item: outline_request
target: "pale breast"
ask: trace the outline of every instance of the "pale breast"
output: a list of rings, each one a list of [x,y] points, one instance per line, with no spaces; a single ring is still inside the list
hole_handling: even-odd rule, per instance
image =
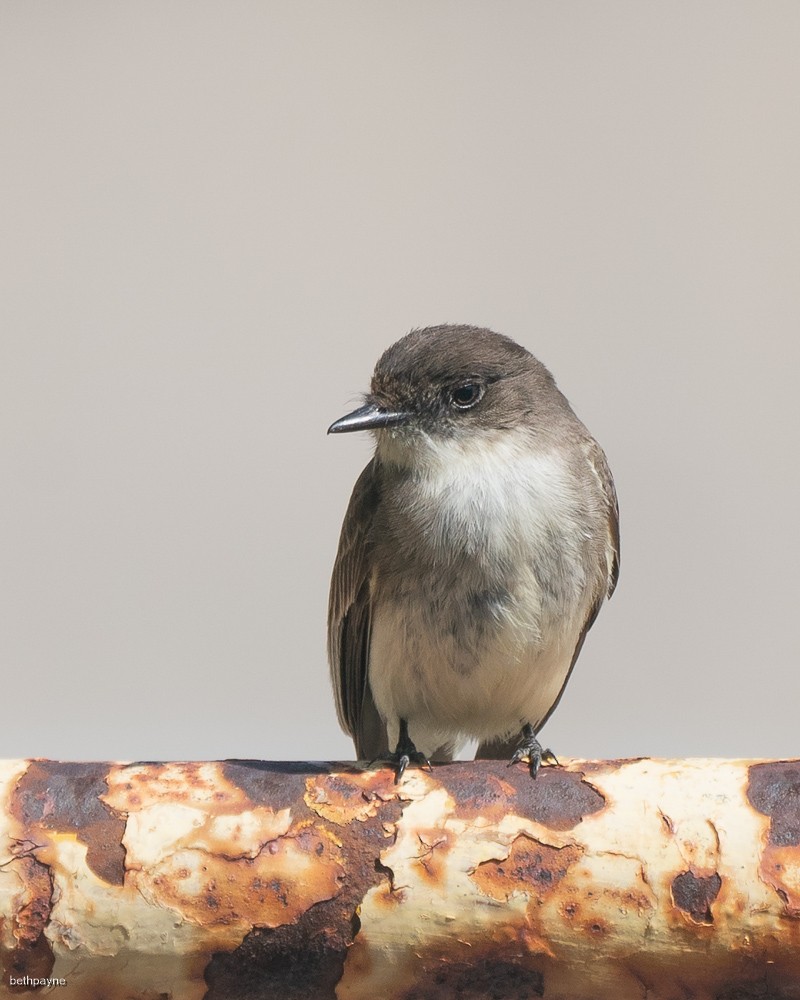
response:
[[[607,530],[590,482],[578,476],[561,451],[537,452],[516,431],[490,439],[430,441],[407,470],[401,467],[391,472],[375,527],[376,564],[391,571],[377,584],[396,597],[427,576],[431,590],[487,593],[525,589],[528,601],[532,590],[539,590],[543,612],[564,613],[587,587],[587,566],[595,562]]]

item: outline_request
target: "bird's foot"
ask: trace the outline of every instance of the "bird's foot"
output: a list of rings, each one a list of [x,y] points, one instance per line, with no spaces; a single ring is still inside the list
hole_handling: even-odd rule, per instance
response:
[[[415,748],[412,743],[411,748],[402,750],[398,747],[390,756],[390,762],[395,765],[395,785],[399,782],[409,764],[423,768],[432,772],[432,765],[426,756]]]
[[[543,748],[537,738],[531,724],[525,724],[522,729],[521,740],[508,765],[511,766],[527,758],[531,778],[535,779],[543,762],[559,763],[553,752],[549,749]]]
[[[409,748],[404,749],[399,746],[395,751],[386,753],[370,761],[369,766],[385,764],[391,766],[395,771],[394,784],[398,783],[409,765],[420,767],[432,772],[432,765],[425,755],[416,749],[413,745]]]
[[[395,768],[395,785],[399,782],[408,766],[413,765],[432,771],[432,765],[426,756],[418,750],[408,734],[408,729],[406,720],[400,720],[400,734],[396,749],[371,761],[371,764],[380,763],[386,763]]]

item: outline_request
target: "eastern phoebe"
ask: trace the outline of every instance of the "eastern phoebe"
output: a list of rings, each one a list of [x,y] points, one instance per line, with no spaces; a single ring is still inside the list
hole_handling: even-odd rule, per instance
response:
[[[542,748],[536,734],[557,705],[587,633],[617,581],[619,562],[618,506],[612,477],[603,451],[571,409],[548,370],[521,345],[485,328],[446,325],[414,330],[385,351],[378,361],[364,405],[333,423],[328,433],[373,430],[376,453],[357,480],[344,520],[331,584],[328,627],[329,657],[339,721],[354,740],[357,758],[390,760],[399,778],[409,763],[429,766],[428,760],[449,760],[467,737],[480,740],[476,758],[527,758],[532,776],[552,753]]]

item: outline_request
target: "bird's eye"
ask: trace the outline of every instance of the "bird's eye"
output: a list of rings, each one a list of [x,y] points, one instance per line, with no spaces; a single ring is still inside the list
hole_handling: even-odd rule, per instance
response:
[[[478,383],[470,382],[459,386],[452,390],[451,395],[452,402],[457,408],[464,409],[468,409],[472,407],[479,401],[483,394],[483,386]]]

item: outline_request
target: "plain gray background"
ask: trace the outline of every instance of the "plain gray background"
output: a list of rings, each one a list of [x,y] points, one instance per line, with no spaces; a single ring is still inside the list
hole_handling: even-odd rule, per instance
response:
[[[621,498],[623,554],[620,587],[594,628],[545,741],[562,755],[784,756],[797,754],[800,363],[800,3],[788,2],[289,2],[31,3],[0,5],[2,263],[0,755],[70,758],[347,758],[353,750],[335,722],[324,651],[328,582],[348,493],[371,448],[368,437],[325,438],[326,427],[356,403],[382,350],[412,327],[450,321],[488,325],[518,339],[542,359],[608,454]]]

